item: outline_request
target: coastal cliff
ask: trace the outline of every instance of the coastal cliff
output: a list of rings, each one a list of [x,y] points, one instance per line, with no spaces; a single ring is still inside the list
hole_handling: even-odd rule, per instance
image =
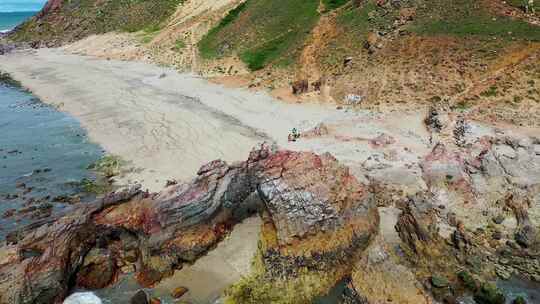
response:
[[[519,1],[484,0],[472,2],[467,0],[437,1],[413,0],[389,1],[320,1],[232,0],[210,1],[203,0],[133,1],[86,1],[49,1],[41,13],[21,26],[10,35],[11,40],[29,42],[35,46],[59,46],[77,42],[65,48],[69,51],[113,59],[150,61],[175,67],[183,71],[194,71],[221,83],[269,91],[275,96],[286,101],[314,101],[351,105],[362,103],[362,107],[377,110],[382,108],[418,104],[425,106],[434,101],[447,101],[453,108],[467,111],[475,119],[533,126],[538,126],[540,91],[537,79],[540,35],[540,21],[538,3],[534,14]]]
[[[472,294],[477,298],[499,296],[500,292],[488,283],[496,277],[525,276],[537,281],[540,277],[539,258],[540,139],[533,137],[491,136],[469,131],[461,135],[456,131],[467,121],[447,121],[431,135],[441,139],[421,161],[422,178],[428,188],[409,196],[403,191],[411,185],[399,184],[389,185],[375,178],[367,185],[361,183],[330,154],[317,155],[307,152],[277,151],[266,145],[253,150],[246,161],[232,164],[216,160],[200,168],[195,179],[188,183],[169,186],[159,193],[140,192],[137,188],[109,195],[91,204],[82,205],[74,212],[41,227],[20,232],[2,248],[3,255],[0,261],[0,303],[60,303],[72,288],[104,288],[132,270],[142,286],[152,286],[187,263],[192,263],[211,249],[242,220],[253,213],[259,214],[263,220],[259,250],[250,276],[235,284],[226,294],[229,303],[309,303],[314,297],[323,295],[341,280],[350,280],[343,297],[357,303],[378,303],[389,298],[399,299],[400,303],[434,303],[439,300],[451,303],[464,294]],[[381,211],[391,209],[398,210],[393,220],[380,221]],[[261,199],[262,205],[247,198],[254,193]]]
[[[79,118],[96,142],[107,144],[106,149],[134,163],[127,178],[111,181],[155,187],[145,192],[139,186],[108,194],[90,204],[76,204],[73,211],[12,232],[0,249],[0,304],[60,303],[75,290],[102,290],[131,277],[149,290],[218,249],[239,224],[253,215],[261,219],[258,242],[249,273],[220,293],[224,303],[308,303],[337,292],[338,303],[457,303],[465,298],[480,304],[499,304],[520,299],[514,295],[507,296],[494,282],[516,278],[537,285],[540,281],[540,16],[518,1],[418,0],[383,1],[275,0],[49,1],[40,13],[2,39],[10,42],[5,48],[0,43],[0,66],[47,101]],[[266,140],[274,143],[256,146],[246,158],[245,153],[256,143]],[[16,44],[41,50],[17,52]],[[299,129],[299,137],[286,137],[292,128]],[[223,86],[208,85],[199,75]],[[198,74],[178,74],[174,69]],[[227,90],[232,86],[250,90]]]
[[[137,278],[143,285],[150,286],[186,263],[194,261],[221,240],[225,234],[247,215],[243,210],[260,211],[265,219],[264,246],[259,249],[267,273],[266,278],[268,286],[277,286],[284,281],[297,282],[288,296],[308,300],[318,291],[302,285],[302,277],[317,276],[326,278],[319,288],[324,292],[346,276],[356,255],[362,252],[376,232],[378,219],[373,198],[366,186],[361,184],[330,155],[317,156],[311,153],[276,152],[264,145],[259,149],[253,150],[246,162],[229,165],[220,161],[215,161],[201,168],[196,179],[187,184],[169,186],[160,193],[150,194],[134,189],[110,195],[34,231],[27,231],[21,239],[12,240],[2,248],[3,255],[0,265],[0,288],[2,292],[0,303],[60,303],[73,285],[89,289],[103,288],[115,280],[120,270],[119,265],[136,264]],[[241,206],[254,191],[262,198],[265,206]],[[268,293],[266,297],[277,296]]]

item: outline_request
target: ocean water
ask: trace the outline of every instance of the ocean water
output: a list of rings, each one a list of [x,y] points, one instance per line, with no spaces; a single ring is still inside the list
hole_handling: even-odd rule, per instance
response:
[[[26,225],[45,219],[48,212],[36,213],[36,208],[54,213],[66,211],[73,207],[69,203],[61,202],[61,197],[79,195],[82,202],[95,199],[95,195],[82,192],[81,180],[86,179],[92,180],[96,178],[95,174],[86,168],[104,155],[101,148],[88,140],[85,132],[74,118],[40,102],[35,96],[18,88],[0,83],[0,242],[9,233]]]
[[[5,32],[12,29],[16,26],[35,15],[38,12],[34,11],[30,12],[26,11],[22,12],[0,12],[0,32]]]

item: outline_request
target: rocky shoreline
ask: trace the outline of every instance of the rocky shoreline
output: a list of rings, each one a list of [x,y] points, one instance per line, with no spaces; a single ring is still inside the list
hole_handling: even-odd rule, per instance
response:
[[[129,130],[135,140],[117,145],[118,134],[102,136],[101,124],[109,122],[107,115],[111,109],[126,113],[125,104],[114,103],[116,94],[127,88],[143,93],[130,100],[131,114],[153,104],[152,111],[141,111],[144,117],[171,114],[171,123],[162,136],[149,137],[154,143],[197,143],[189,147],[199,152],[189,166],[201,159],[200,151],[213,152],[218,149],[227,161],[214,161],[199,169],[195,179],[181,183],[171,182],[160,192],[142,191],[137,188],[110,194],[92,203],[78,205],[72,213],[19,230],[0,250],[0,303],[61,303],[74,290],[110,287],[125,276],[134,276],[142,286],[153,286],[210,251],[250,214],[258,214],[262,220],[259,247],[250,274],[223,292],[226,303],[311,303],[312,299],[325,295],[337,285],[344,284],[343,303],[459,303],[462,296],[472,297],[478,304],[514,301],[516,296],[505,296],[492,282],[517,277],[536,282],[540,273],[538,230],[540,226],[540,140],[535,132],[510,126],[490,126],[469,119],[466,114],[436,103],[425,115],[419,110],[413,113],[370,113],[349,109],[295,107],[255,98],[245,91],[226,95],[222,89],[207,87],[187,76],[170,73],[162,78],[154,67],[130,63],[87,61],[77,57],[38,51],[37,56],[15,54],[52,73],[36,79],[31,77],[37,70],[13,63],[10,69],[54,101],[66,95],[55,95],[57,87],[67,91],[80,68],[98,67],[87,74],[87,83],[104,77],[102,68],[120,71],[121,77],[108,73],[107,81],[116,83],[103,93],[104,104],[92,103],[91,109],[76,103],[70,105],[77,117],[88,119],[88,113],[97,114],[99,124],[93,121],[94,132],[106,143],[115,142],[117,147],[131,145],[137,148],[145,127],[153,132],[154,120],[140,120],[135,114],[125,124],[138,126]],[[279,144],[279,149],[267,146],[257,147],[244,162],[230,161],[242,154],[221,145],[219,140],[230,138],[206,126],[211,124],[232,126],[231,137],[235,132],[250,135],[250,143],[264,134]],[[170,104],[185,97],[181,84],[185,80],[201,88],[203,97],[179,103],[182,112]],[[178,121],[203,113],[208,123],[191,134],[191,124],[172,125]],[[185,170],[186,156],[169,158],[166,172]],[[287,127],[304,123],[297,142],[286,142]],[[78,96],[94,100],[92,87],[80,86]],[[171,178],[149,172],[150,182]],[[170,150],[157,150],[149,164]],[[259,204],[245,198],[254,194],[263,202]],[[64,82],[54,83],[50,76],[61,77]],[[181,134],[182,139],[167,136]],[[144,99],[147,90],[151,99]],[[535,298],[525,298],[531,304]]]
[[[363,185],[329,154],[318,155],[307,152],[280,151],[265,145],[252,151],[247,161],[230,165],[220,160],[202,166],[192,182],[170,186],[159,193],[143,192],[136,188],[112,194],[34,230],[25,231],[22,238],[6,244],[1,250],[5,253],[0,262],[0,289],[4,291],[0,303],[60,303],[72,287],[103,288],[125,273],[133,273],[143,286],[151,286],[187,263],[191,263],[210,250],[248,214],[259,213],[263,220],[259,250],[250,276],[237,283],[226,292],[226,299],[232,303],[309,303],[314,297],[325,294],[341,280],[348,279],[345,303],[383,303],[394,299],[401,303],[456,303],[462,295],[471,294],[477,303],[505,303],[505,295],[492,283],[496,277],[507,279],[515,275],[539,282],[540,142],[538,138],[519,136],[477,134],[474,123],[450,116],[433,109],[426,121],[436,142],[431,152],[420,161],[422,176],[428,188],[413,195],[404,195],[404,191],[375,181]],[[396,208],[395,230],[383,231],[379,213],[386,208]],[[243,204],[252,193],[258,193],[263,205]]]

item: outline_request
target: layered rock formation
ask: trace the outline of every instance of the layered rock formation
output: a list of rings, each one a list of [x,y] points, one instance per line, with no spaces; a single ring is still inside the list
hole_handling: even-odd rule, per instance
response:
[[[251,274],[225,292],[230,303],[310,303],[315,296],[323,295],[339,282],[348,279],[347,303],[385,303],[389,299],[401,303],[435,303],[436,300],[451,303],[467,292],[478,298],[500,297],[499,291],[488,283],[498,276],[504,279],[514,274],[540,282],[540,140],[535,137],[484,126],[452,114],[440,113],[435,109],[429,112],[430,148],[410,170],[419,169],[418,177],[423,185],[411,185],[379,173],[387,168],[366,163],[364,169],[366,184],[361,183],[331,155],[306,152],[276,151],[265,145],[252,151],[246,161],[233,164],[214,161],[202,167],[194,180],[185,184],[171,185],[159,193],[148,193],[135,189],[113,194],[91,204],[81,206],[73,213],[54,220],[45,220],[40,228],[30,227],[10,236],[9,243],[0,249],[0,303],[60,303],[73,287],[92,289],[111,285],[123,274],[134,273],[140,283],[148,287],[209,251],[239,222],[256,211],[263,219],[259,248]],[[365,142],[372,148],[381,151],[399,143],[399,138],[381,135]],[[321,125],[300,140],[332,135],[334,128]],[[249,198],[257,194],[262,204]]]
[[[329,154],[320,156],[305,152],[274,151],[265,145],[253,151],[247,161],[230,165],[220,161],[214,161],[201,168],[196,178],[190,183],[171,186],[158,194],[149,194],[136,189],[110,195],[91,204],[82,206],[74,212],[34,230],[25,231],[25,235],[0,249],[0,303],[60,303],[72,287],[101,288],[113,282],[124,269],[136,269],[137,280],[149,287],[187,262],[193,261],[210,249],[238,222],[250,212],[259,209],[265,218],[265,234],[269,236],[262,252],[263,261],[275,275],[294,277],[301,269],[326,270],[349,264],[350,257],[365,248],[378,227],[378,218],[372,196],[366,186],[361,184]],[[256,191],[262,200],[265,206],[251,205],[246,199]]]

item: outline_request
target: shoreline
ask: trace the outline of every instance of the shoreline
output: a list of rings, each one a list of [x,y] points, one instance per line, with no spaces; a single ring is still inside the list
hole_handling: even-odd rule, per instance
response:
[[[202,165],[216,159],[232,162],[244,159],[252,148],[262,142],[274,143],[281,147],[292,148],[286,137],[292,128],[310,129],[322,121],[344,115],[331,106],[317,105],[294,105],[282,103],[265,93],[229,88],[215,84],[192,74],[181,74],[172,69],[160,67],[148,63],[105,60],[64,53],[59,49],[20,50],[0,57],[0,69],[5,71],[44,102],[54,106],[78,119],[92,141],[103,147],[108,154],[118,156],[132,166],[131,172],[117,181],[119,185],[129,185],[139,183],[151,191],[161,190],[167,180],[187,181],[191,179]]]
[[[400,108],[381,112],[336,107],[330,104],[310,103],[287,103],[272,97],[269,93],[217,84],[193,74],[180,73],[173,69],[142,62],[109,60],[93,57],[69,54],[60,49],[39,49],[13,52],[0,57],[0,70],[4,70],[44,102],[52,105],[78,119],[92,141],[100,145],[109,154],[117,156],[128,163],[132,169],[127,175],[116,180],[116,186],[139,184],[153,192],[160,191],[169,179],[183,182],[191,180],[201,166],[217,159],[233,162],[245,159],[251,149],[261,142],[274,143],[280,148],[297,151],[312,151],[320,154],[329,152],[350,168],[358,179],[366,180],[366,168],[371,176],[391,184],[407,183],[411,193],[424,188],[418,161],[431,151],[430,135],[423,122],[428,109],[416,108],[408,110]],[[384,153],[397,154],[384,161],[379,148],[369,143],[382,135],[392,137],[397,142],[385,149]],[[293,127],[310,135],[298,142],[288,142],[287,137]],[[515,127],[508,127],[508,132],[526,134],[535,130]],[[311,134],[316,126],[324,124],[328,134]]]
[[[513,160],[503,164],[496,162],[496,166],[518,168],[540,156],[540,140],[528,137],[528,129],[516,127],[501,128],[470,120],[462,120],[459,112],[428,112],[421,108],[402,111],[375,112],[359,109],[338,109],[331,105],[313,104],[291,104],[279,101],[265,93],[219,86],[193,74],[181,74],[171,69],[140,62],[125,62],[66,54],[57,48],[28,51],[17,51],[0,58],[0,70],[5,71],[43,101],[75,117],[89,134],[89,138],[110,153],[130,162],[135,170],[117,182],[123,184],[139,183],[153,192],[163,189],[166,180],[175,179],[181,182],[191,179],[202,165],[216,159],[232,162],[245,159],[252,148],[262,141],[270,142],[285,150],[311,152],[333,158],[362,184],[376,186],[370,191],[379,191],[397,196],[383,199],[384,207],[392,207],[379,224],[381,239],[374,241],[373,248],[406,243],[396,231],[402,209],[396,209],[400,200],[424,193],[448,193],[449,197],[437,197],[431,207],[453,213],[470,232],[492,224],[496,212],[483,213],[485,207],[491,208],[488,195],[479,198],[477,208],[471,208],[464,195],[473,191],[492,193],[501,186],[485,182],[492,176],[467,171],[465,163],[475,159],[476,148]],[[192,297],[199,299],[215,298],[219,293],[202,288],[196,279],[205,276],[217,278],[208,267],[218,264],[242,274],[248,269],[250,256],[255,250],[258,222],[247,229],[251,242],[243,242],[248,236],[228,244],[233,235],[192,265],[176,272],[175,276],[162,280],[160,292],[167,293],[178,284],[192,283]],[[448,239],[456,229],[443,212],[435,240]],[[520,169],[514,173],[526,183],[535,183],[537,167],[531,165],[530,174]],[[510,237],[516,228],[516,220],[508,215],[508,219],[501,228]],[[508,138],[523,144],[525,155],[519,155],[510,145]],[[300,129],[301,137],[290,143],[287,135],[293,127]],[[384,274],[378,268],[394,267],[391,258],[382,265],[371,265],[373,271]],[[413,269],[403,268],[387,275],[406,276]],[[472,185],[464,184],[448,184],[448,180],[472,180]],[[438,124],[426,123],[428,117],[442,126],[440,131],[430,130]],[[245,256],[233,255],[239,250],[237,245],[245,245]],[[530,222],[538,223],[538,212],[530,212]],[[112,219],[126,211],[119,208],[111,211]],[[228,276],[220,284],[220,289],[232,282]],[[414,196],[418,203],[425,203],[420,196]],[[475,149],[465,149],[461,145],[470,145]],[[489,230],[482,237],[491,238]],[[219,261],[204,263],[214,257]]]

